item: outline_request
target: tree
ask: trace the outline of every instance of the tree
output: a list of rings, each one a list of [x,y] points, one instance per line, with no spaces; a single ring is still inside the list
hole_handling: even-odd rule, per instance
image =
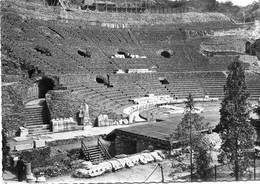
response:
[[[204,181],[208,181],[212,179],[213,175],[213,171],[211,166],[210,165],[212,162],[213,161],[210,153],[211,150],[207,150],[205,146],[201,144],[195,147],[194,155],[196,168],[197,172],[196,173],[198,178],[204,180]]]
[[[234,166],[233,169],[235,176],[236,180],[239,180],[239,177],[243,175],[246,170],[248,166],[249,160],[248,156],[242,151],[245,149],[252,149],[254,145],[255,131],[253,127],[249,121],[249,113],[248,104],[247,100],[250,94],[245,90],[247,89],[245,81],[245,72],[241,62],[239,61],[234,61],[228,68],[229,72],[226,83],[224,87],[224,98],[221,104],[220,115],[221,115],[219,124],[217,126],[217,130],[219,131],[222,141],[221,150],[219,156],[219,161],[222,163],[230,163]]]
[[[202,137],[203,139],[203,134],[199,131],[204,130],[209,128],[209,123],[205,123],[203,120],[205,118],[196,113],[193,113],[195,103],[191,94],[190,93],[185,104],[185,112],[186,112],[182,120],[178,125],[173,135],[175,139],[179,141],[182,148],[189,146],[190,146],[190,159],[191,179],[192,182],[193,178],[193,170],[195,169],[200,172],[197,174],[200,178],[200,179],[207,180],[205,173],[208,172],[209,164],[212,160],[210,156],[207,152],[208,150],[204,149],[201,143]],[[192,160],[192,159],[195,159],[194,164]],[[183,153],[184,152],[186,151],[183,149]],[[204,156],[204,161],[203,159]]]
[[[206,7],[206,10],[210,12],[215,11],[217,10],[219,3],[215,0],[208,0],[207,3],[208,3]]]
[[[6,133],[5,127],[2,127],[2,171],[5,172],[7,168],[8,165],[7,162],[10,149],[9,145],[8,145]]]

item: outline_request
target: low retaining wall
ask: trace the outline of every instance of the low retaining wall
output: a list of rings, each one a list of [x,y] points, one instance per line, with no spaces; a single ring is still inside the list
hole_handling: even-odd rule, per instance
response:
[[[76,144],[80,144],[81,146],[81,141],[85,141],[87,143],[92,142],[96,143],[94,145],[98,144],[97,143],[97,138],[100,136],[90,136],[86,137],[84,136],[81,136],[77,137],[69,139],[63,139],[52,141],[46,141],[46,145],[50,146],[50,147],[54,146],[52,147],[63,145]]]

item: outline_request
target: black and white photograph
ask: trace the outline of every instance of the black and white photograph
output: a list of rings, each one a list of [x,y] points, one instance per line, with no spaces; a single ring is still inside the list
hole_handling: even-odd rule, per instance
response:
[[[7,184],[28,183],[32,184],[99,183],[210,183],[243,182],[258,183],[260,179],[260,0],[1,0],[1,40],[1,148],[2,170],[0,183]]]

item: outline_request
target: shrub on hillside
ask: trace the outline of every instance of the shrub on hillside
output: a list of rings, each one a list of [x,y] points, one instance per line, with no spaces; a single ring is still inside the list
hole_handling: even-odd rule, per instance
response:
[[[23,101],[23,95],[24,95],[22,91],[27,91],[27,87],[26,87],[22,84],[16,84],[18,85],[3,86],[2,89],[2,104],[3,102],[2,111],[2,125],[4,130],[8,137],[10,137],[14,136],[14,132],[18,132],[19,128],[19,127],[23,126],[25,117],[24,118],[23,110],[24,106]]]
[[[50,147],[46,147],[44,148],[36,149],[21,151],[20,154],[26,162],[30,162],[31,163],[31,167],[34,168],[44,166],[47,164],[48,160],[50,157]]]

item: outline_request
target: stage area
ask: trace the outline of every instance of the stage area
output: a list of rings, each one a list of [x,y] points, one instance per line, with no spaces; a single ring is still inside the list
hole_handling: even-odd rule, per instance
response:
[[[147,111],[144,111],[140,112],[140,117],[147,119],[152,115],[154,120],[159,121],[163,121],[172,122],[173,124],[177,124],[180,122],[184,115],[184,109],[185,105],[183,104],[173,104],[175,105],[170,105],[158,107],[154,107],[154,108]],[[205,102],[203,103],[197,103],[196,102],[195,107],[197,110],[198,108],[197,113],[204,117],[205,117],[205,121],[210,123],[213,127],[214,126],[218,123],[220,116],[219,114],[220,104],[219,102]],[[173,122],[177,122],[178,123],[173,123]]]
[[[160,107],[156,107],[146,111],[142,111],[140,114],[141,117],[146,118],[152,113],[154,117],[153,121],[151,121],[144,123],[139,123],[134,126],[124,127],[116,129],[109,134],[106,139],[110,141],[114,141],[118,137],[119,137],[137,142],[148,142],[155,146],[159,148],[165,149],[169,149],[169,142],[170,134],[173,134],[184,115],[182,112],[169,114],[169,116],[165,116],[162,118],[157,116],[156,112],[162,112]],[[197,103],[196,106],[204,109],[204,112],[199,115],[204,116],[204,122],[210,122],[210,127],[214,128],[218,123],[220,118],[219,113],[220,104],[216,102],[217,103]],[[175,104],[178,108],[175,109],[180,109],[184,107],[184,104]],[[169,109],[167,108],[164,110],[169,111]],[[147,119],[151,119],[150,117]]]

